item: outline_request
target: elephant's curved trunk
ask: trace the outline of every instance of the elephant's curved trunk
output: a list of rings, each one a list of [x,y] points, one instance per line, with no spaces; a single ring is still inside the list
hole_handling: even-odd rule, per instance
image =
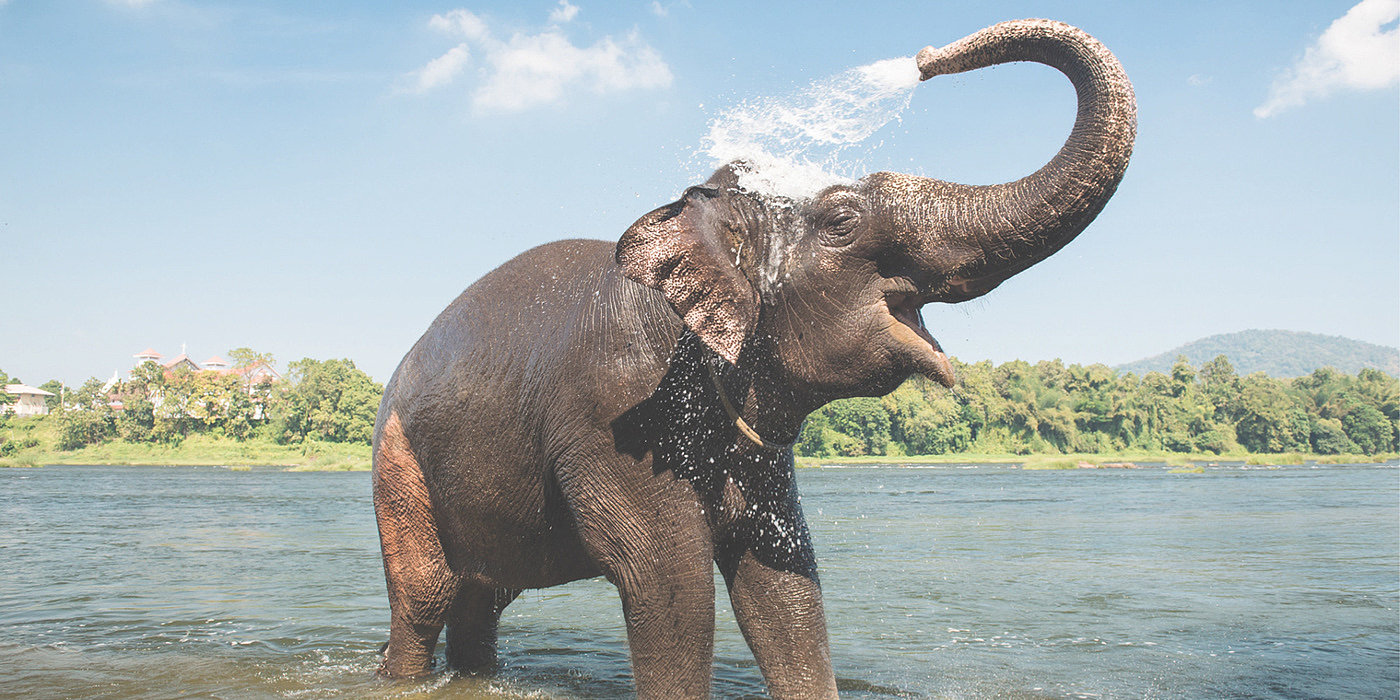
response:
[[[1136,131],[1136,107],[1132,88],[1119,62],[1101,43],[1073,26],[1049,20],[1032,19],[999,23],[942,48],[926,47],[916,57],[922,79],[1016,61],[1037,61],[1062,71],[1077,89],[1078,111],[1071,136],[1053,159],[1036,172],[1015,182],[989,186],[971,186],[917,178],[919,222],[908,222],[922,240],[912,246],[941,259],[946,276],[941,300],[958,301],[977,296],[1058,250],[1076,236],[1094,219],[1119,184],[1129,161]],[[910,184],[906,181],[898,187],[908,197]],[[950,253],[955,264],[948,267]]]

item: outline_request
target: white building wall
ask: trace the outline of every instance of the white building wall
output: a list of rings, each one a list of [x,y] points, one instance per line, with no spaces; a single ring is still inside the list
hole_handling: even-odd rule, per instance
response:
[[[50,412],[42,396],[27,394],[22,394],[17,397],[17,401],[10,405],[11,410],[15,415],[20,416],[47,415]]]

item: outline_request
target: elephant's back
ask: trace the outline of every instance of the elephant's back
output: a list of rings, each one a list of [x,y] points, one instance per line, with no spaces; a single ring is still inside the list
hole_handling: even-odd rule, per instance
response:
[[[530,249],[482,277],[449,304],[407,354],[387,386],[376,433],[393,412],[420,457],[455,463],[467,459],[510,460],[539,466],[568,445],[558,444],[570,429],[561,424],[588,413],[602,420],[645,398],[659,380],[682,325],[660,293],[625,278],[614,259],[615,243],[597,240],[563,240]]]
[[[531,366],[538,368],[541,354],[551,351],[567,313],[598,285],[613,263],[614,244],[599,240],[566,240],[545,244],[524,252],[483,276],[460,294],[437,317],[407,353],[386,388],[386,406],[410,411],[408,403],[442,394],[478,393],[514,379],[520,383]]]

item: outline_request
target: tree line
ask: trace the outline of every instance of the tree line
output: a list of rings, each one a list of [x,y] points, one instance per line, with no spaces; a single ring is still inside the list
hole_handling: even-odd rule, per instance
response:
[[[110,384],[94,377],[73,390],[54,380],[38,387],[56,395],[46,398],[51,414],[44,419],[58,421],[57,447],[66,451],[111,440],[177,445],[191,434],[208,434],[241,440],[264,439],[286,445],[310,440],[369,444],[383,387],[347,359],[318,360],[306,358],[290,363],[285,380],[274,382],[246,381],[241,374],[180,369],[170,371],[151,361],[134,367],[127,379]],[[257,362],[272,363],[272,356],[240,348],[229,352],[239,370]],[[0,380],[18,382],[0,372]]]
[[[885,397],[847,399],[830,404],[807,418],[795,447],[797,454],[810,457],[875,455],[1116,453],[1126,451],[1198,453],[1261,453],[1374,454],[1400,451],[1400,380],[1376,369],[1361,369],[1354,377],[1326,367],[1295,379],[1276,379],[1259,372],[1241,377],[1223,354],[1197,368],[1180,356],[1169,373],[1122,374],[1104,365],[1065,365],[1060,361],[963,364],[953,361],[960,382],[951,391],[918,376]]]
[[[1354,377],[1326,367],[1296,379],[1278,379],[1259,373],[1241,377],[1223,355],[1196,368],[1180,357],[1169,374],[1118,372],[1100,363],[1086,366],[1055,361],[966,364],[953,360],[960,381],[952,391],[917,376],[886,397],[839,400],[813,413],[804,424],[795,448],[799,456],[1116,453],[1120,452],[1377,454],[1400,451],[1400,380],[1376,369],[1362,369]],[[190,434],[214,434],[239,440],[266,439],[285,444],[315,441],[369,444],[383,387],[347,359],[316,360],[306,357],[291,364],[284,381],[247,384],[235,373],[172,371],[150,362],[136,367],[128,379],[109,387],[94,377],[73,391],[55,381],[39,387],[60,396],[50,397],[51,419],[59,422],[59,449],[72,449],[109,440],[177,444]],[[229,353],[237,366],[273,358],[241,348]],[[0,382],[18,382],[0,372]]]

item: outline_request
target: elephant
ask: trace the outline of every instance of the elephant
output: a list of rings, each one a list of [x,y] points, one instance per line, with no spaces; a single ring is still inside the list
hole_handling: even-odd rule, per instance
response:
[[[729,163],[672,202],[640,217],[616,241],[564,240],[535,247],[481,277],[450,304],[411,348],[387,384],[374,429],[372,485],[390,605],[390,636],[379,673],[390,678],[430,674],[438,638],[445,626],[446,663],[470,673],[494,669],[499,616],[519,592],[604,575],[621,598],[636,692],[646,698],[707,697],[712,676],[717,566],[743,634],[772,697],[825,698],[837,695],[814,548],[801,508],[792,447],[806,415],[836,398],[885,395],[915,373],[953,387],[955,370],[920,316],[924,304],[975,299],[1069,243],[1097,216],[1124,176],[1136,133],[1136,101],[1122,66],[1102,44],[1077,28],[1045,19],[999,23],[939,49],[927,46],[915,58],[921,79],[1015,61],[1040,61],[1068,76],[1078,96],[1072,135],[1048,164],[1016,182],[979,187],[882,171],[799,198],[765,196],[742,186],[748,163]]]

